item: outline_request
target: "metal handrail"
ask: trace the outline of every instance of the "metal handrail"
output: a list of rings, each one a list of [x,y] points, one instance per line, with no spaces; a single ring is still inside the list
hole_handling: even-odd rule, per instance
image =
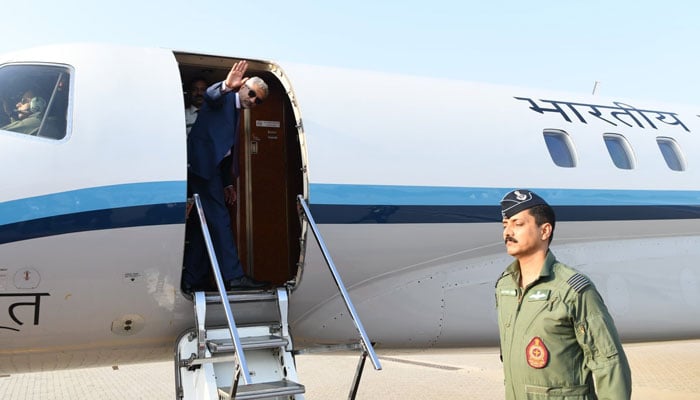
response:
[[[332,275],[339,290],[342,298],[361,337],[361,341],[364,348],[371,360],[375,370],[381,370],[382,368],[378,358],[368,337],[339,274],[337,270],[310,211],[307,204],[302,195],[298,195],[297,199],[310,226],[316,240],[321,250]]]
[[[201,227],[211,264],[219,294],[221,297],[228,324],[228,328],[235,348],[235,353],[243,380],[244,384],[250,384],[251,380],[245,357],[242,350],[242,346],[233,315],[230,306],[222,277],[219,269],[219,265],[214,250],[199,195],[196,193],[193,195]],[[236,386],[232,383],[232,388]]]

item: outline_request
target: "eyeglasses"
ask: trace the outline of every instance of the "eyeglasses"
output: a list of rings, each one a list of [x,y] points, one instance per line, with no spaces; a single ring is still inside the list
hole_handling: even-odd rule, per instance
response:
[[[255,104],[260,105],[258,104],[262,104],[263,100],[259,98],[258,99],[257,93],[253,90],[249,88],[251,87],[245,86],[250,89],[249,90],[248,95],[250,99],[255,98]]]

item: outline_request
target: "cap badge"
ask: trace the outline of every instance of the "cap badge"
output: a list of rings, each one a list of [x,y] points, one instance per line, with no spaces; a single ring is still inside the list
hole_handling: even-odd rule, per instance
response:
[[[528,199],[528,198],[527,194],[524,194],[519,191],[516,190],[514,193],[516,197],[516,199],[520,201],[524,201],[524,200]]]

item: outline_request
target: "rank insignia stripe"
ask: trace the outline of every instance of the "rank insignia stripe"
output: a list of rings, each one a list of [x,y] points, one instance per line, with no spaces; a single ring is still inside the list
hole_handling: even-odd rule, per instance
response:
[[[578,293],[582,291],[591,284],[591,283],[587,277],[579,273],[577,273],[571,277],[566,281],[574,291]]]

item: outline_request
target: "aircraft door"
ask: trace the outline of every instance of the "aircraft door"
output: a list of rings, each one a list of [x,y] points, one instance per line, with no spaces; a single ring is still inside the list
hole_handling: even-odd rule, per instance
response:
[[[262,77],[268,84],[270,91],[265,103],[244,113],[241,142],[240,169],[242,173],[239,182],[239,191],[245,195],[239,197],[239,214],[241,218],[237,221],[238,231],[239,251],[242,263],[256,279],[270,281],[277,284],[287,281],[293,273],[290,269],[299,254],[292,254],[291,244],[296,238],[289,238],[289,227],[298,219],[290,205],[290,198],[294,198],[295,194],[290,192],[293,181],[290,176],[289,152],[294,150],[295,134],[287,134],[284,91],[277,80],[271,75]]]

